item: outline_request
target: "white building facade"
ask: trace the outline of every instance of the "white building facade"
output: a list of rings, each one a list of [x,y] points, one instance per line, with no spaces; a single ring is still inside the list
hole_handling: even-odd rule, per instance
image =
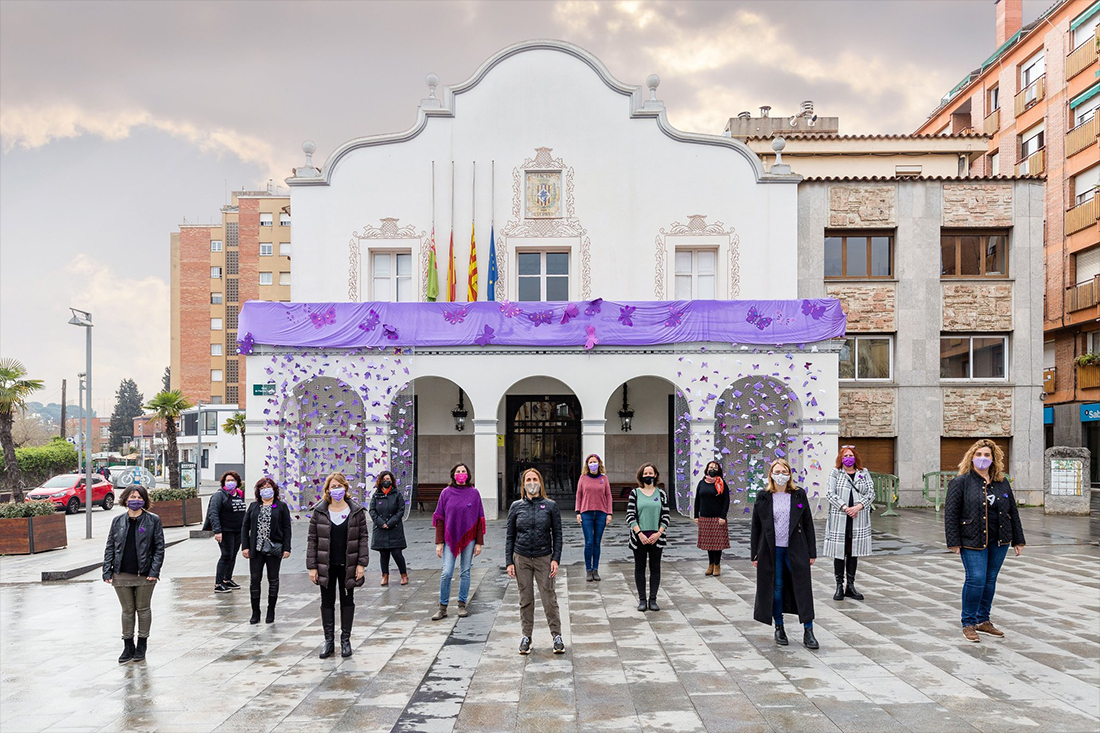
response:
[[[616,81],[598,59],[567,42],[535,41],[503,49],[460,85],[429,88],[412,128],[402,133],[358,138],[338,147],[319,170],[309,160],[289,179],[296,240],[292,304],[245,304],[239,329],[249,377],[247,476],[276,476],[303,509],[313,502],[325,473],[339,469],[353,477],[353,489],[366,493],[382,468],[394,470],[404,491],[445,483],[455,462],[469,465],[491,518],[514,498],[521,469],[540,468],[554,497],[570,498],[586,454],[601,454],[613,484],[631,484],[642,461],[654,462],[677,508],[686,513],[705,462],[718,455],[736,488],[755,490],[771,457],[788,457],[809,489],[816,492],[835,455],[838,424],[837,359],[844,319],[835,300],[798,301],[798,177],[780,164],[765,172],[758,157],[739,140],[677,131],[668,124],[653,75],[645,88]],[[495,324],[498,339],[432,338],[442,317],[457,328]],[[472,226],[476,233],[479,301],[498,301],[466,309]],[[509,306],[520,319],[546,314],[527,340],[511,331]],[[439,303],[429,303],[429,259],[433,230],[438,260]],[[448,246],[453,231],[457,303],[447,303]],[[639,312],[638,336],[616,337],[635,308]],[[702,330],[677,331],[685,312]],[[609,314],[619,313],[618,325],[596,327]],[[828,336],[807,339],[800,323]],[[663,325],[652,313],[673,313]]]

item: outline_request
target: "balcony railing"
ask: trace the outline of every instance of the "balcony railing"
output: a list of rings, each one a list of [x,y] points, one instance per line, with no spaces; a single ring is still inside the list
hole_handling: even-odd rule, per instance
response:
[[[1045,75],[1040,77],[1019,92],[1015,96],[1015,116],[1018,117],[1029,108],[1044,98],[1045,86]]]
[[[1080,366],[1076,367],[1077,371],[1078,388],[1085,389],[1100,387],[1100,366],[1092,365],[1087,366]]]
[[[1097,48],[1099,41],[1094,39],[1084,43],[1067,55],[1065,67],[1067,81],[1083,71],[1096,61],[1097,57]]]
[[[1093,280],[1068,288],[1066,295],[1066,312],[1072,312],[1095,306],[1100,300],[1100,276],[1096,276]]]
[[[985,117],[984,124],[984,134],[989,135],[995,135],[999,130],[999,114],[1000,110],[999,108],[992,111],[989,115]]]
[[[1015,167],[1015,175],[1019,176],[1028,175],[1041,175],[1045,170],[1045,149],[1039,149],[1023,160],[1018,163]]]
[[[1066,136],[1066,156],[1070,157],[1094,144],[1100,136],[1100,115],[1095,114],[1092,118],[1082,123],[1068,132]]]
[[[1049,368],[1043,370],[1043,391],[1048,394],[1054,393],[1056,390],[1056,368]]]
[[[1064,235],[1068,236],[1094,225],[1100,218],[1100,199],[1094,197],[1068,210],[1065,215]]]

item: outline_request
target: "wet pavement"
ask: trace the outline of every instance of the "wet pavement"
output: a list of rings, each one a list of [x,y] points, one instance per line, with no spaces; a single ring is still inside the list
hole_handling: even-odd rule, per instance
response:
[[[1009,557],[1002,571],[992,617],[1008,636],[967,644],[958,629],[961,564],[942,545],[942,517],[931,510],[902,510],[900,517],[874,518],[876,556],[860,561],[859,582],[866,601],[831,601],[831,562],[813,568],[818,652],[803,648],[793,622],[790,647],[775,647],[770,628],[751,620],[756,575],[747,560],[748,522],[731,522],[732,547],[720,578],[704,577],[705,554],[694,548],[694,525],[680,518],[672,529],[659,598],[661,612],[638,613],[621,514],[605,536],[601,583],[585,582],[579,526],[568,521],[559,592],[567,654],[556,656],[538,603],[533,654],[519,657],[518,593],[503,572],[503,522],[491,522],[485,552],[475,562],[470,617],[432,622],[440,577],[427,516],[414,514],[408,522],[410,586],[378,587],[377,554],[372,554],[367,586],[356,592],[357,614],[350,659],[317,659],[321,638],[317,591],[304,572],[304,524],[295,524],[294,555],[285,563],[277,623],[250,626],[247,589],[217,596],[211,592],[217,546],[209,539],[184,539],[167,549],[163,580],[153,596],[153,623],[147,662],[119,665],[119,616],[116,596],[95,571],[65,582],[37,583],[32,568],[56,570],[93,562],[102,538],[31,558],[0,558],[0,732],[12,731],[588,731],[593,730],[748,731],[1094,731],[1100,728],[1100,538],[1096,518],[1047,517],[1038,509],[1022,511],[1028,546],[1021,558]],[[235,579],[246,585],[246,561],[239,561]]]

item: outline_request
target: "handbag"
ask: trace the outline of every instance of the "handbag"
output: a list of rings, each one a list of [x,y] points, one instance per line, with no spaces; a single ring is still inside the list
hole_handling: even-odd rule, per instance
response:
[[[259,549],[260,554],[281,556],[284,552],[283,545],[282,543],[275,543],[270,540],[270,538],[264,538]]]

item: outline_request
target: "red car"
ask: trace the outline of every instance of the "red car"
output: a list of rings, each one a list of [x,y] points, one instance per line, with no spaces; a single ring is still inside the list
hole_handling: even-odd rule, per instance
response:
[[[74,514],[85,504],[84,474],[63,474],[54,477],[26,494],[26,500],[50,500],[69,514]],[[112,484],[99,475],[93,475],[92,488],[92,501],[106,510],[111,510],[116,502]]]

